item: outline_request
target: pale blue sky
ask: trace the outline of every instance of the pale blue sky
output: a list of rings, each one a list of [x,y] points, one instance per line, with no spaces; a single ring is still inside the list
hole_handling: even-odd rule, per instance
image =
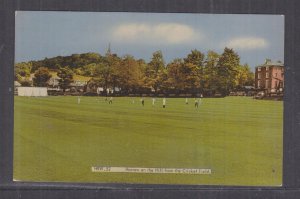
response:
[[[16,11],[16,17],[15,58],[16,62],[44,59],[46,57],[62,56],[69,55],[76,53],[95,52],[99,53],[103,55],[111,42],[111,51],[121,56],[130,54],[137,58],[142,58],[149,62],[154,51],[158,50],[162,51],[166,62],[169,62],[175,58],[183,58],[193,49],[197,49],[204,53],[211,49],[221,54],[225,46],[232,48],[240,55],[242,64],[247,63],[253,68],[257,65],[262,64],[267,57],[275,61],[280,60],[284,63],[284,16],[276,15],[239,15],[205,14],[161,13],[149,13],[79,12],[57,12],[35,11]]]

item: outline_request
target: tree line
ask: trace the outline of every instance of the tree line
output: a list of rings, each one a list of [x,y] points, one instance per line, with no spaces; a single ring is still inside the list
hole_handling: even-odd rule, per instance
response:
[[[168,63],[165,63],[162,52],[158,51],[154,52],[151,59],[148,63],[142,59],[136,59],[130,55],[126,55],[120,58],[117,54],[113,54],[109,51],[103,56],[97,53],[74,54],[70,56],[59,56],[52,58],[36,61],[17,63],[15,66],[15,80],[20,82],[24,86],[47,86],[47,82],[51,77],[50,71],[56,71],[59,78],[60,76],[59,84],[62,89],[68,88],[73,79],[74,74],[92,77],[87,86],[91,91],[95,92],[98,87],[109,89],[119,88],[123,94],[138,93],[189,93],[193,94],[198,93],[205,93],[210,96],[219,93],[225,96],[231,91],[243,88],[245,86],[252,86],[254,83],[254,75],[247,64],[241,64],[239,55],[232,49],[226,47],[221,55],[213,51],[208,51],[206,55],[198,50],[194,49],[184,58],[177,58]],[[34,74],[32,83],[29,78],[31,74]]]

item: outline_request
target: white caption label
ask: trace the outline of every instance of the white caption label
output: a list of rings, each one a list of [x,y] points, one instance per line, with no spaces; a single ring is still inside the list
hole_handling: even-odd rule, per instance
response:
[[[207,169],[191,168],[150,168],[130,167],[118,167],[94,166],[91,168],[92,172],[107,172],[126,173],[142,173],[165,174],[163,173],[170,174],[212,174],[211,169]]]

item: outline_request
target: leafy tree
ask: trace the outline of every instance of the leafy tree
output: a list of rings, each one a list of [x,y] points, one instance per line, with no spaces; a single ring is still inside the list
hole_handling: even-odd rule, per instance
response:
[[[84,71],[81,71],[84,69],[80,68],[76,68],[78,69],[74,69],[73,72],[77,75],[83,75],[84,76],[85,75]],[[91,75],[86,75],[89,76]]]
[[[199,67],[192,63],[185,63],[180,59],[176,59],[167,66],[168,76],[168,82],[173,88],[174,89],[178,91],[191,92],[196,92],[195,88],[197,90],[200,86],[200,79],[199,72],[200,74]]]
[[[85,54],[81,54],[80,57],[82,60],[87,60],[86,62],[90,63],[89,64],[93,63],[97,63],[101,62],[102,56],[100,54],[96,53],[83,53]]]
[[[149,63],[146,68],[145,73],[145,85],[150,88],[157,92],[160,87],[160,86],[162,83],[161,74],[165,68],[165,65],[162,53],[161,51],[157,51],[153,53],[151,61]]]
[[[96,63],[92,63],[87,65],[86,65],[82,67],[82,75],[89,76],[95,76],[96,72],[97,65]],[[77,70],[79,70],[78,68]]]
[[[32,63],[30,62],[20,62],[22,63],[17,63],[15,66],[15,71],[14,69],[15,76],[15,80],[17,81],[21,81],[22,79],[30,77],[30,73],[32,68]]]
[[[64,93],[65,91],[73,81],[73,73],[71,69],[67,66],[67,67],[60,68],[58,72],[57,71],[57,75],[60,79],[59,80],[59,85],[63,90]]]
[[[204,78],[204,59],[205,55],[199,51],[195,49],[193,50],[192,50],[190,54],[188,54],[186,58],[184,60],[184,65],[185,69],[184,73],[185,77],[185,82],[187,89],[192,89],[194,93],[195,92],[202,87],[203,90]]]
[[[218,74],[218,84],[220,92],[224,95],[228,94],[230,90],[234,89],[237,84],[236,85],[236,81],[238,74],[238,69],[240,65],[240,59],[237,53],[232,49],[225,47],[224,51],[220,57],[217,66]]]
[[[127,55],[122,59],[120,64],[117,70],[116,71],[118,78],[119,87],[124,91],[127,93],[136,91],[138,89],[141,87],[142,71],[139,64],[138,63],[132,56]]]
[[[181,75],[182,68],[184,64],[182,59],[174,59],[172,62],[167,65],[167,70],[168,78],[167,82],[170,89],[175,90],[183,90],[184,88],[184,86],[181,77],[182,79],[182,73]]]
[[[102,87],[103,87],[105,92],[109,88],[116,88],[114,87],[118,86],[118,79],[119,81],[117,74],[118,68],[120,64],[120,59],[116,54],[106,53],[106,56],[101,58],[101,61],[95,65],[95,68],[93,68],[94,72],[94,80],[97,80],[97,84]]]
[[[108,78],[108,83],[109,87],[113,88],[114,89],[116,87],[120,87],[120,71],[122,67],[122,59],[120,58],[115,54],[110,54],[108,58],[109,72],[110,72]]]
[[[188,54],[186,58],[184,60],[185,63],[190,63],[194,65],[199,67],[203,66],[203,62],[205,55],[199,51],[195,49],[193,50],[192,50],[190,54]]]
[[[236,85],[237,83],[238,87],[249,86],[253,86],[254,82],[254,74],[255,73],[251,72],[249,65],[248,67],[248,64],[243,65],[239,66],[238,71],[237,77],[236,82],[237,80]]]
[[[194,92],[198,92],[202,85],[203,80],[202,82],[201,80],[203,79],[203,71],[200,69],[203,67],[200,67],[194,64],[190,63],[187,63],[183,65],[182,72],[182,79],[184,80],[185,90],[186,91]]]
[[[203,89],[208,93],[206,94],[213,95],[218,89],[218,75],[217,66],[220,55],[217,53],[213,51],[208,51],[207,54],[205,61],[204,74],[204,78],[203,76],[204,82]]]
[[[48,81],[51,77],[52,76],[49,72],[48,68],[42,67],[40,67],[36,72],[35,70],[33,81],[33,85],[35,86],[44,87],[48,85]]]
[[[22,85],[21,86],[27,87],[31,87],[32,86],[32,82],[29,78],[25,78],[19,81],[21,82],[18,82]]]
[[[89,91],[96,92],[98,87],[102,87],[103,85],[103,79],[95,77],[94,77],[88,82],[87,87],[91,90]]]

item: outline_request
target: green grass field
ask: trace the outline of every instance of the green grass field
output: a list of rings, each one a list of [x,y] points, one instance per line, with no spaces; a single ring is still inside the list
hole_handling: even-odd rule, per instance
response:
[[[192,98],[189,105],[185,105],[185,99],[167,99],[167,107],[162,109],[162,99],[158,98],[154,107],[151,104],[151,98],[145,98],[145,107],[136,97],[134,105],[131,98],[124,97],[114,98],[113,104],[109,105],[103,98],[93,97],[81,97],[81,103],[77,105],[77,97],[65,96],[58,97],[15,97],[14,154],[14,179],[23,181],[54,182],[108,182],[162,184],[190,184],[223,185],[275,186],[282,185],[283,102],[278,101],[270,101],[256,100],[246,97],[204,98],[198,109],[194,108]],[[212,174],[208,175],[122,173],[91,173],[91,166],[150,167],[195,168],[212,168]]]

